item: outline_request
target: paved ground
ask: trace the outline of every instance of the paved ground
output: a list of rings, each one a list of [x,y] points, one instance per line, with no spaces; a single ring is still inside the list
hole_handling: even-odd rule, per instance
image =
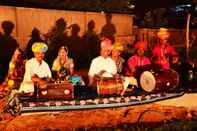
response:
[[[196,103],[197,99],[197,93],[191,93],[187,94],[184,94],[183,96],[171,99],[169,99],[161,101],[155,103],[158,104],[165,106],[173,106],[182,107],[191,108],[189,109],[196,108],[197,110],[197,101]]]

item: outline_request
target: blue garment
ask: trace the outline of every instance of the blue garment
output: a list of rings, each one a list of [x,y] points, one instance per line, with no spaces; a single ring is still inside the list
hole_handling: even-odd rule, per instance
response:
[[[70,81],[75,85],[85,85],[85,84],[81,77],[76,75],[72,76],[71,76],[67,79]]]

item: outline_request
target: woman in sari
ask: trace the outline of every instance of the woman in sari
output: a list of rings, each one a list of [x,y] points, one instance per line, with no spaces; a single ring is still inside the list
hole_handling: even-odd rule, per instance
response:
[[[80,76],[74,75],[74,64],[73,59],[68,57],[68,48],[65,46],[61,46],[63,47],[59,47],[61,48],[59,49],[57,58],[55,59],[53,63],[52,70],[54,76],[56,80],[58,80],[62,81],[67,80],[71,81],[74,85],[79,84],[84,84],[84,83],[81,78]]]
[[[4,96],[5,94],[6,96],[6,92],[12,89],[18,89],[20,86],[21,82],[22,82],[25,70],[25,63],[26,61],[23,56],[23,51],[19,48],[18,48],[15,50],[10,62],[9,63],[9,68],[7,77],[5,81],[1,86],[0,91],[0,97]]]

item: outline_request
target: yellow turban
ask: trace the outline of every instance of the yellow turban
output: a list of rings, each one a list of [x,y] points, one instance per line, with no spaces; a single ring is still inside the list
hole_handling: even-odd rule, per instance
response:
[[[170,32],[169,34],[168,29],[164,28],[160,28],[157,34],[158,38],[162,39],[166,39],[170,36]]]
[[[118,42],[115,42],[113,46],[113,50],[117,50],[122,51],[124,50],[124,48],[122,44]]]
[[[35,52],[40,52],[45,53],[47,51],[48,47],[45,43],[41,42],[35,42],[32,46],[32,51]]]

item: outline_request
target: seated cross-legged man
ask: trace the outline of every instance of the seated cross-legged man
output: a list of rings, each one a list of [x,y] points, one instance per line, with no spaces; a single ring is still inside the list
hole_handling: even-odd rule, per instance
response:
[[[137,72],[138,74],[138,69],[141,67],[143,67],[147,65],[150,65],[151,63],[148,57],[145,56],[144,53],[146,49],[146,43],[142,42],[137,42],[135,45],[136,53],[128,59],[127,64],[127,66],[126,75],[130,76],[134,76],[136,77]]]
[[[149,69],[149,66],[151,63],[148,57],[144,56],[144,52],[146,49],[146,44],[147,43],[140,41],[135,44],[136,53],[128,59],[127,63],[127,67],[125,71],[125,75],[129,77],[131,78],[129,79],[132,79],[131,85],[137,85],[137,86],[139,85],[137,81],[138,78],[139,80],[139,76],[141,72],[142,68],[144,68],[146,65]]]
[[[23,81],[20,87],[19,92],[22,92],[28,94],[33,95],[34,91],[34,87],[36,83],[37,84],[41,86],[45,84],[47,79],[50,79],[51,77],[51,72],[48,64],[43,60],[46,52],[48,48],[46,44],[41,42],[35,42],[32,47],[32,50],[34,54],[34,57],[27,61],[25,65],[25,72],[24,76]]]
[[[123,83],[123,84],[125,88],[122,93],[121,95],[124,95],[125,91],[130,92],[132,92],[133,88],[127,88],[128,86],[130,87],[139,86],[137,85],[137,81],[134,77],[128,76],[123,76],[123,72],[125,61],[121,56],[121,54],[124,50],[124,46],[119,42],[115,42],[113,45],[112,51],[112,55],[111,56],[114,61],[115,61],[117,69],[117,74],[118,72],[119,77],[121,77],[124,82]],[[129,86],[130,85],[132,86]]]
[[[125,61],[124,58],[123,59],[121,55],[124,50],[124,45],[123,47],[122,43],[118,42],[115,42],[113,45],[111,57],[115,62],[116,64],[118,74],[122,74],[123,73],[123,69]]]
[[[124,77],[119,74],[118,75],[116,63],[115,62],[110,56],[112,50],[112,46],[111,41],[107,40],[105,40],[101,42],[100,49],[100,56],[97,57],[93,59],[91,64],[90,67],[88,75],[89,77],[89,86],[97,87],[97,93],[102,95],[103,94],[111,94],[116,93],[114,94],[124,95],[125,90],[126,90],[130,80],[132,80],[128,77]],[[111,88],[114,87],[113,89]]]
[[[105,40],[101,42],[100,47],[100,56],[97,57],[92,60],[88,74],[89,78],[89,82],[88,86],[92,87],[96,87],[97,85],[97,80],[101,78],[113,78],[117,73],[117,68],[115,63],[110,56],[112,48],[112,44],[110,40]]]
[[[117,68],[115,62],[111,59],[110,55],[111,53],[112,45],[110,41],[104,40],[106,41],[102,41],[101,44],[100,56],[97,57],[93,59],[91,64],[90,67],[88,74],[89,78],[89,86],[93,86],[95,82],[97,77],[112,77],[117,74]]]

